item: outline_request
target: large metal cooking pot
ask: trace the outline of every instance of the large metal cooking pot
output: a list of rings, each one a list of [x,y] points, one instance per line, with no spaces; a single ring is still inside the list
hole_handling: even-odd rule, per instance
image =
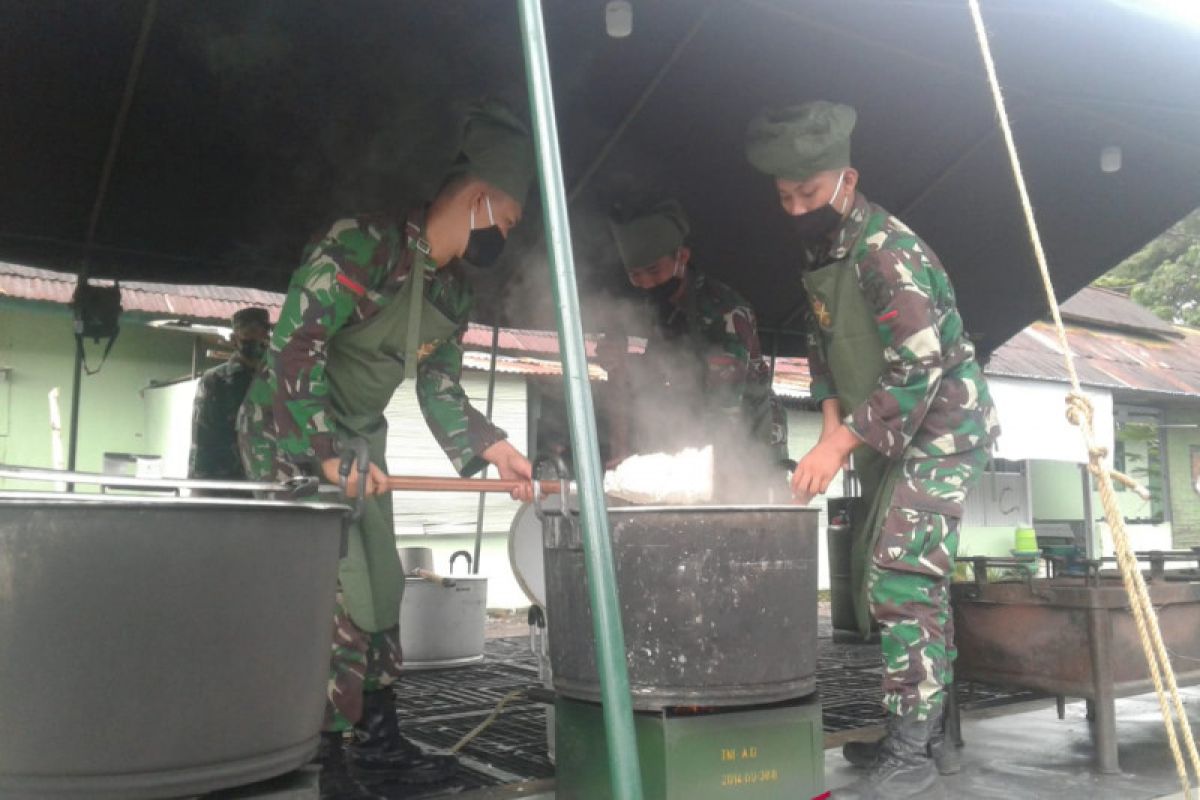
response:
[[[431,574],[427,577],[406,576],[404,596],[400,606],[400,634],[404,670],[435,669],[462,666],[481,662],[484,658],[486,617],[487,577],[471,574],[439,576]],[[459,552],[468,559],[468,572],[470,556],[464,551]]]
[[[265,779],[302,766],[315,754],[323,717],[338,566],[342,545],[345,506],[295,502],[123,495],[0,492],[0,796],[8,798],[154,798],[188,796]]]
[[[806,696],[815,691],[817,651],[817,511],[793,505],[769,506],[636,506],[608,508],[634,708],[646,711],[676,706],[725,706],[775,702]],[[550,648],[555,689],[563,695],[595,701],[601,699],[578,515],[543,511],[545,565]]]

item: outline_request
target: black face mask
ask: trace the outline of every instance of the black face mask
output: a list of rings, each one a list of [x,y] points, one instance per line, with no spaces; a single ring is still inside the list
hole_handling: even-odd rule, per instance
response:
[[[259,340],[245,340],[239,343],[238,351],[241,356],[248,361],[255,362],[259,361],[265,353],[266,349],[266,343]]]
[[[842,221],[842,213],[831,204],[841,189],[845,175],[844,170],[839,176],[837,184],[829,202],[819,208],[801,215],[794,217],[792,223],[799,237],[806,243],[819,243],[829,239]]]
[[[472,207],[470,222],[471,228],[466,248],[461,259],[471,265],[478,268],[488,268],[494,265],[498,260],[503,251],[506,240],[499,227],[495,223],[489,199],[485,194],[485,200],[491,225],[485,228],[474,229],[474,216]]]
[[[652,301],[658,305],[666,305],[670,300],[682,284],[682,278],[679,276],[675,276],[660,284],[648,289],[647,292]]]
[[[470,233],[467,246],[461,259],[476,268],[489,268],[497,262],[504,248],[506,241],[498,226],[493,225],[487,228],[473,229]]]
[[[806,243],[816,243],[828,239],[842,221],[842,215],[831,205],[827,204],[819,208],[793,218],[792,224],[799,237]]]

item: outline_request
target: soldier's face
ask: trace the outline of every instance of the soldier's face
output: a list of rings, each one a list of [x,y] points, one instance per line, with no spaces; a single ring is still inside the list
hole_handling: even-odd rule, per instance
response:
[[[681,247],[675,252],[661,257],[645,267],[629,271],[628,276],[632,285],[643,290],[647,290],[663,284],[670,280],[686,263],[691,251],[686,247]]]
[[[789,216],[799,216],[816,210],[827,204],[834,204],[839,211],[850,206],[845,198],[852,193],[856,182],[857,172],[851,168],[843,170],[832,170],[819,173],[803,181],[797,181],[780,178],[775,179],[780,205]]]
[[[234,328],[233,337],[235,343],[251,341],[268,342],[270,338],[270,329],[256,324],[244,325]]]
[[[522,215],[522,209],[520,204],[508,194],[498,189],[492,188],[485,192],[480,192],[473,201],[472,209],[475,228],[489,227],[493,222],[500,230],[506,239],[511,229],[520,223]],[[490,203],[490,216],[488,207]]]

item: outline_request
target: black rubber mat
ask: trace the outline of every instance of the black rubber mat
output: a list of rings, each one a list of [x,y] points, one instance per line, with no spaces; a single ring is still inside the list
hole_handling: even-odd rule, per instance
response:
[[[536,662],[526,636],[488,640],[484,663],[453,669],[407,673],[395,688],[402,726],[409,737],[430,748],[446,751],[488,717],[503,697],[514,690],[539,686]],[[447,796],[466,789],[550,777],[555,773],[547,753],[545,707],[522,696],[511,701],[492,724],[462,749],[462,771],[456,785],[413,797]],[[881,664],[878,644],[834,642],[827,618],[819,626],[818,683],[826,734],[879,725],[884,720],[880,683]],[[977,684],[960,688],[959,697],[964,709],[1002,705],[1036,697],[1030,692],[1009,692],[993,687]]]

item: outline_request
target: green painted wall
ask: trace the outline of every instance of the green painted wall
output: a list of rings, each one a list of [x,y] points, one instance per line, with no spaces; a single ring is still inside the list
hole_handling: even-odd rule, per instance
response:
[[[64,454],[68,445],[74,354],[72,320],[67,307],[41,303],[9,302],[0,304],[0,368],[4,368],[0,391],[0,462],[21,466],[52,467],[52,458],[48,393],[54,386],[59,388]],[[80,429],[77,468],[84,471],[101,471],[104,452],[148,453],[145,440],[145,408],[140,391],[154,380],[162,381],[186,375],[191,367],[192,337],[181,334],[159,331],[126,318],[109,359],[99,374],[82,378]],[[98,365],[104,346],[86,342],[89,364]]]
[[[1190,547],[1200,545],[1200,494],[1194,482],[1192,467],[1192,449],[1196,448],[1200,459],[1200,428],[1175,428],[1167,427],[1166,431],[1170,500],[1175,547]],[[1166,425],[1191,425],[1200,424],[1200,409],[1173,409],[1166,412],[1164,419]]]

